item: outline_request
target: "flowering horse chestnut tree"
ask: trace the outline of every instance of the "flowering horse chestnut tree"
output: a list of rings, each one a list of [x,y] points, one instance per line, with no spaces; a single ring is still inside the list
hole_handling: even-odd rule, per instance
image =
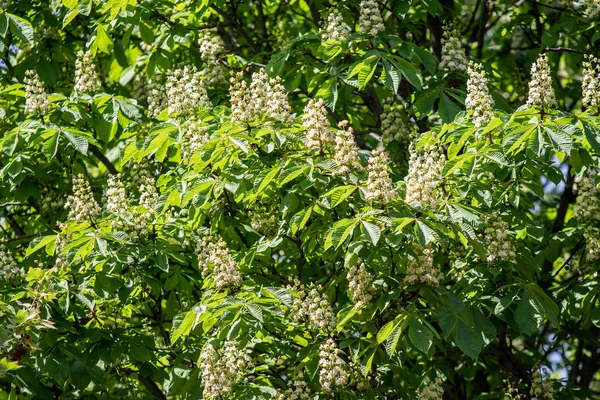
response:
[[[596,0],[577,1],[531,0],[348,0],[230,1],[222,0],[4,0],[0,6],[0,399],[591,399],[600,396],[600,51],[600,3]]]

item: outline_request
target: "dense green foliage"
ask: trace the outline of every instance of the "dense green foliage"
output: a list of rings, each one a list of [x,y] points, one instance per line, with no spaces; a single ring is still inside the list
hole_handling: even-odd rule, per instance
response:
[[[598,2],[409,0],[371,1],[280,1],[14,0],[0,2],[0,238],[0,399],[146,399],[287,399],[306,386],[305,399],[442,399],[481,399],[590,399],[600,395],[600,191],[596,185],[600,142],[600,71],[593,68],[600,41]]]

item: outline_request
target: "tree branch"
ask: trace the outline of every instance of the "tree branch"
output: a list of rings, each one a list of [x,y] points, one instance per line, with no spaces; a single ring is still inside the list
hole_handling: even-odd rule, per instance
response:
[[[110,161],[97,147],[93,145],[89,145],[89,149],[93,155],[94,155],[98,158],[100,162],[102,162],[110,173],[114,175],[118,174],[118,171]]]
[[[145,384],[144,385],[152,395],[155,399],[161,400],[165,400],[167,399],[163,392],[160,389],[152,379],[146,376],[142,376],[140,375],[139,379],[141,383]]]

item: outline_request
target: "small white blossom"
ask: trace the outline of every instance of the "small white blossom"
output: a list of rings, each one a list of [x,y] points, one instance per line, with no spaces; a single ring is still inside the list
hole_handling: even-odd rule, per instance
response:
[[[442,400],[444,392],[442,385],[443,383],[441,378],[438,374],[433,382],[428,378],[425,378],[424,382],[424,386],[422,389],[418,398],[421,400]]]
[[[304,373],[301,371],[299,371],[294,378],[288,385],[286,392],[278,396],[277,400],[308,400],[313,399],[313,394],[304,378]]]
[[[201,125],[201,121],[192,118],[185,121],[184,125],[180,128],[181,134],[180,138],[182,159],[187,162],[193,154],[209,141],[209,136],[205,128]]]
[[[341,352],[335,342],[332,338],[328,338],[325,342],[320,345],[319,352],[320,359],[319,362],[319,381],[324,392],[332,392],[335,387],[344,386],[348,383],[348,375],[345,363],[340,356]]]
[[[239,344],[234,341],[225,341],[223,348],[219,351],[215,350],[212,346],[207,346],[202,353],[202,361],[200,365],[203,390],[203,397],[209,399],[226,396],[222,398],[228,398],[227,395],[232,393],[236,384],[244,377],[245,373],[251,366],[251,359],[245,351],[239,348]]]
[[[216,59],[220,55],[225,52],[224,41],[217,35],[216,31],[207,29],[206,30],[202,30],[199,34],[198,44],[202,59]]]
[[[97,73],[96,68],[91,51],[89,50],[85,52],[79,51],[77,55],[75,75],[75,82],[74,91],[79,94],[90,94],[101,89],[101,83]]]
[[[383,111],[381,115],[381,129],[382,135],[381,140],[385,146],[395,140],[401,143],[406,143],[409,141],[414,129],[411,129],[405,120],[399,104],[393,104],[390,102],[386,102],[383,107]]]
[[[199,107],[204,107],[209,108],[211,105],[204,85],[200,78],[200,74],[194,65],[193,67],[186,66],[182,69],[177,69],[168,72],[167,76],[166,91],[169,114],[179,113],[180,114],[186,114],[191,113]]]
[[[246,122],[255,119],[259,119],[264,115],[270,118],[274,118],[286,122],[291,122],[293,118],[285,89],[281,83],[281,77],[269,78],[266,74],[263,68],[252,74],[252,80],[249,86],[243,79],[243,74],[239,73],[230,79],[230,96],[232,115],[232,120]]]
[[[349,125],[348,121],[345,120],[338,123],[339,128],[335,137],[335,153],[334,158],[338,166],[338,174],[345,174],[351,171],[351,169],[361,169],[360,160],[358,153],[358,148],[355,141],[353,129]]]
[[[442,41],[442,46],[440,68],[445,69],[461,71],[465,71],[467,68],[467,59],[460,39],[461,35],[456,25],[452,23],[448,23],[444,25]]]
[[[114,213],[121,213],[127,210],[128,207],[126,195],[125,188],[121,180],[119,175],[111,175],[108,180],[108,184],[105,193],[106,203],[105,207],[109,212]]]
[[[218,290],[229,287],[233,288],[238,287],[242,284],[243,280],[236,263],[232,257],[226,243],[221,239],[217,239],[211,236],[205,236],[197,241],[196,253],[197,253],[199,267],[202,271],[202,276],[206,278],[212,271],[212,278]]]
[[[156,77],[155,78],[147,80],[146,86],[148,110],[148,115],[152,118],[156,118],[164,109],[168,107],[167,94],[164,85],[161,84]]]
[[[367,271],[365,266],[361,263],[358,267],[356,265],[351,267],[348,271],[347,275],[348,285],[348,290],[350,291],[352,300],[355,304],[354,308],[358,309],[364,305],[368,305],[373,297],[374,289],[372,275]]]
[[[290,311],[290,319],[297,323],[308,322],[310,328],[314,330],[321,329],[327,331],[333,331],[337,325],[337,321],[335,315],[326,295],[323,291],[321,285],[310,287],[308,293],[301,292],[301,298],[294,298]]]
[[[417,258],[409,256],[407,266],[407,273],[404,279],[410,284],[414,284],[419,282],[434,286],[437,286],[442,278],[442,274],[434,265],[433,250],[428,247],[421,249],[420,253]]]
[[[445,161],[445,157],[439,146],[426,146],[418,150],[411,148],[408,176],[405,178],[406,184],[406,196],[405,201],[408,203],[419,203],[423,205],[428,205],[434,208],[438,206],[438,201],[439,197],[438,188],[442,179],[442,171]]]
[[[582,104],[586,107],[600,107],[600,60],[596,59],[592,56],[586,55],[583,63],[582,96]]]
[[[25,95],[26,101],[25,108],[25,112],[30,113],[45,113],[48,109],[50,105],[47,95],[37,73],[33,70],[26,71],[24,80],[25,86]]]
[[[591,19],[597,17],[600,13],[600,0],[583,0],[581,3],[584,8],[584,13],[587,17]]]
[[[493,212],[486,220],[485,234],[485,240],[487,244],[487,251],[488,255],[486,259],[488,263],[499,262],[515,262],[516,256],[515,246],[511,237],[507,234],[510,227],[508,223],[502,220],[501,216],[497,212]]]
[[[546,54],[541,54],[531,68],[531,79],[529,83],[529,92],[527,104],[531,106],[536,106],[545,109],[551,108],[556,106],[556,102],[555,93],[552,84],[551,72],[548,64],[548,60]]]
[[[158,199],[159,195],[157,191],[154,178],[150,176],[142,176],[141,179],[141,183],[139,189],[140,197],[139,201],[141,206],[145,207],[149,210],[154,210]]]
[[[586,261],[591,262],[596,261],[600,259],[600,231],[596,228],[589,226],[585,230],[584,236],[586,240]]]
[[[22,270],[18,267],[16,262],[14,258],[10,252],[2,241],[0,241],[0,281],[4,280],[7,281],[21,274],[22,274]]]
[[[488,80],[481,64],[469,62],[467,88],[467,96],[465,100],[466,111],[471,115],[474,125],[479,128],[487,124],[493,117],[493,108],[494,102],[489,92],[488,85]]]
[[[102,210],[94,198],[91,188],[89,184],[82,174],[80,174],[73,178],[73,194],[68,196],[66,206],[71,209],[67,218],[80,222],[92,220],[98,216]]]
[[[278,216],[274,212],[270,210],[264,205],[259,205],[250,210],[249,214],[251,221],[251,225],[254,230],[268,237],[274,236],[277,232],[277,228],[279,220]]]
[[[366,35],[373,37],[384,31],[385,27],[377,1],[373,0],[362,0],[360,4],[359,25],[359,32]]]
[[[223,87],[227,85],[228,79],[228,69],[222,64],[216,60],[204,60],[203,64],[203,68],[201,72],[205,83],[209,86],[216,87]]]
[[[392,200],[396,196],[388,170],[385,152],[384,154],[373,149],[371,158],[368,161],[367,172],[368,170],[367,191],[365,198],[368,202],[380,201],[386,203]]]
[[[303,126],[306,130],[305,144],[308,149],[322,150],[327,146],[333,144],[334,140],[334,133],[327,116],[327,111],[323,99],[310,99],[304,109],[304,113],[302,117],[302,122]]]
[[[335,41],[345,41],[349,39],[351,33],[351,29],[344,21],[343,17],[341,13],[337,8],[333,8],[333,10],[328,14],[324,29],[325,30],[321,30],[324,41],[332,40]]]
[[[531,386],[530,393],[533,399],[540,400],[552,400],[554,396],[554,388],[552,382],[549,378],[549,374],[546,368],[542,368],[541,371],[539,370],[534,371],[532,375],[532,382]]]

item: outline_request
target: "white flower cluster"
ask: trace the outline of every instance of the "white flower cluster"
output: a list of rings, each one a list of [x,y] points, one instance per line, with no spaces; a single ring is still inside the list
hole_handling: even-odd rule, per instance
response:
[[[395,140],[401,143],[409,142],[412,131],[405,121],[399,104],[394,104],[391,102],[386,102],[383,107],[383,111],[381,115],[381,129],[382,135],[381,140],[385,146]]]
[[[212,86],[224,86],[227,82],[227,70],[224,65],[220,64],[218,60],[219,55],[225,52],[224,44],[221,38],[212,30],[205,30],[200,33],[198,43],[204,67],[202,74],[207,85]]]
[[[387,166],[386,154],[375,150],[372,150],[372,155],[369,159],[367,169],[368,173],[367,184],[367,192],[365,196],[366,201],[370,202],[379,201],[386,203],[392,200],[396,194],[394,190]]]
[[[351,299],[355,304],[354,308],[357,309],[368,304],[372,300],[374,291],[372,275],[366,270],[365,266],[361,263],[358,267],[355,265],[350,268],[347,274],[348,284],[348,288],[351,294]]]
[[[335,137],[335,153],[334,158],[338,166],[338,174],[347,174],[352,168],[361,169],[360,159],[358,153],[358,148],[355,141],[354,132],[348,121],[345,120],[338,123],[338,130]]]
[[[313,398],[313,394],[304,378],[304,373],[301,371],[299,371],[294,378],[288,385],[288,387],[285,393],[279,395],[277,400],[309,400]]]
[[[385,27],[377,1],[373,0],[362,0],[360,4],[359,25],[359,32],[373,37],[384,31]]]
[[[196,253],[197,253],[199,267],[202,271],[202,276],[205,277],[210,274],[212,269],[212,278],[218,290],[229,287],[233,288],[238,287],[242,284],[243,280],[236,263],[232,257],[226,243],[221,239],[217,239],[211,236],[204,236],[197,241]]]
[[[343,17],[341,13],[337,8],[333,8],[333,10],[328,14],[326,23],[322,34],[324,41],[332,40],[335,41],[345,41],[349,39],[351,33],[351,29],[344,21]]]
[[[327,331],[333,331],[337,325],[336,317],[326,295],[323,291],[321,285],[313,286],[309,288],[308,294],[301,292],[302,298],[294,298],[290,311],[290,319],[297,323],[307,321],[311,329],[316,330],[321,329]]]
[[[101,84],[96,68],[91,51],[79,51],[77,55],[75,75],[75,82],[74,91],[79,94],[90,94],[101,89]]]
[[[37,74],[34,70],[28,70],[25,74],[24,84],[26,101],[25,106],[25,112],[30,113],[43,113],[48,110],[50,103],[43,86]]]
[[[589,226],[587,226],[584,234],[586,241],[586,261],[591,262],[600,259],[600,231],[596,228]]]
[[[582,104],[587,107],[600,106],[600,60],[596,59],[590,55],[586,55],[583,63],[582,64],[583,68],[582,91]]]
[[[265,205],[259,205],[249,212],[249,215],[251,219],[251,225],[254,230],[268,237],[274,236],[277,232],[277,227],[279,219],[276,214],[270,211]]]
[[[140,199],[139,198],[140,205],[151,211],[155,210],[156,205],[159,195],[156,188],[155,179],[148,175],[141,177],[141,183],[139,187]]]
[[[531,68],[531,79],[529,83],[529,92],[527,102],[528,105],[535,106],[545,109],[554,107],[556,104],[555,93],[552,84],[551,72],[548,64],[548,60],[546,54],[541,54]]]
[[[192,112],[199,107],[209,107],[211,106],[206,89],[200,78],[200,74],[195,66],[186,66],[182,69],[168,71],[167,76],[166,89],[168,109],[169,114],[187,114]]]
[[[252,80],[249,86],[243,79],[243,74],[239,73],[230,79],[230,100],[233,120],[247,122],[254,119],[259,119],[262,115],[288,122],[292,122],[293,118],[286,93],[280,77],[269,78],[262,67],[259,71],[252,74]]]
[[[324,392],[331,392],[337,386],[343,386],[347,384],[348,380],[348,376],[344,362],[340,356],[341,352],[333,338],[329,338],[319,347],[319,354],[320,358],[319,363],[319,381]]]
[[[48,216],[53,215],[59,211],[59,210],[64,209],[65,201],[64,197],[59,194],[54,188],[48,187],[43,187],[40,192],[40,204],[41,214],[45,216],[48,215]]]
[[[202,353],[202,363],[200,363],[201,375],[203,390],[203,397],[209,399],[225,396],[232,393],[235,385],[244,377],[245,371],[249,369],[251,364],[251,359],[239,346],[237,342],[233,341],[226,341],[220,352],[216,351],[213,347],[209,346]]]
[[[425,378],[424,383],[425,385],[421,391],[419,397],[420,400],[442,400],[444,392],[442,385],[442,380],[439,374],[433,382],[428,378]]]
[[[408,174],[405,179],[406,183],[406,196],[405,201],[408,203],[419,203],[423,205],[428,205],[434,208],[438,206],[438,196],[437,189],[442,179],[442,171],[445,161],[445,157],[441,149],[437,146],[426,146],[418,150],[411,149]]]
[[[409,284],[413,284],[419,282],[435,286],[439,284],[439,282],[442,278],[442,274],[436,269],[434,265],[433,250],[428,247],[422,249],[421,253],[417,258],[409,257],[407,265],[407,274],[405,279]]]
[[[70,210],[68,218],[76,221],[77,222],[89,221],[97,217],[102,210],[94,198],[91,188],[89,184],[82,174],[79,174],[73,178],[73,194],[68,196],[66,205]]]
[[[56,248],[55,252],[57,255],[55,264],[57,268],[69,268],[68,254],[62,254],[65,247],[72,239],[72,233],[68,232],[69,233],[65,232],[66,224],[67,223],[59,222],[57,224],[60,232],[56,237]]]
[[[127,210],[128,206],[125,188],[121,180],[119,175],[111,175],[108,180],[107,188],[105,192],[106,203],[105,206],[106,210],[112,213],[121,213]]]
[[[494,211],[486,221],[486,225],[484,233],[487,246],[487,251],[488,255],[486,261],[490,263],[497,262],[515,262],[516,254],[514,243],[508,233],[510,227],[508,223],[502,220],[501,216]]]
[[[146,88],[147,96],[146,98],[148,106],[148,115],[153,118],[157,117],[168,105],[167,96],[165,91],[165,87],[159,82],[157,78],[148,79]]]
[[[465,71],[467,68],[467,59],[460,39],[461,35],[456,25],[452,23],[448,23],[444,25],[444,30],[442,40],[442,46],[440,68],[445,69],[461,71]]]
[[[7,281],[22,273],[21,269],[19,269],[15,260],[10,252],[2,241],[0,241],[0,280],[5,280]]]
[[[554,395],[554,388],[551,380],[548,379],[549,375],[548,371],[544,368],[543,367],[541,371],[537,370],[533,372],[532,377],[532,383],[530,391],[530,395],[534,398],[538,400],[552,400]]]
[[[494,102],[489,92],[486,74],[481,64],[478,64],[471,61],[468,67],[467,96],[465,100],[466,111],[470,113],[476,127],[479,128],[487,124],[493,117],[493,106]]]
[[[594,18],[599,15],[600,15],[600,0],[583,0],[582,4],[585,8],[584,13],[588,18]]]
[[[209,141],[209,136],[205,129],[199,120],[193,118],[186,120],[181,130],[181,134],[180,138],[182,159],[185,161],[189,161],[190,157],[205,144]]]
[[[323,99],[310,99],[304,109],[304,113],[302,117],[302,125],[307,130],[305,140],[305,144],[307,148],[321,151],[327,146],[334,142],[334,133],[327,116],[327,111]]]
[[[364,367],[358,363],[354,363],[350,362],[348,366],[349,372],[349,384],[355,386],[357,390],[363,392],[367,392],[372,389],[371,382],[371,376],[365,376],[364,371]]]
[[[576,179],[577,201],[575,209],[575,217],[583,222],[600,221],[600,190],[595,182],[597,174],[597,170],[590,169],[584,174]]]

